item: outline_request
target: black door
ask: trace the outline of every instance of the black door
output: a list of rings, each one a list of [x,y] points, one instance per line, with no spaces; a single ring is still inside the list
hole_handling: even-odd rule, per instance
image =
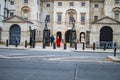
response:
[[[65,42],[70,42],[70,30],[68,30],[65,34]]]
[[[11,26],[10,29],[10,38],[9,42],[10,40],[10,45],[15,45],[16,41],[17,41],[18,46],[20,43],[20,41],[21,37],[20,39],[21,34],[21,30],[19,26],[15,24],[16,25]]]
[[[110,27],[106,26],[104,27],[100,30],[100,48],[112,48],[113,44],[112,46],[113,43],[112,40],[113,42],[113,31]]]
[[[113,31],[110,27],[107,26],[103,27],[100,31],[100,41],[104,41],[108,42],[108,41],[112,42],[113,38]]]

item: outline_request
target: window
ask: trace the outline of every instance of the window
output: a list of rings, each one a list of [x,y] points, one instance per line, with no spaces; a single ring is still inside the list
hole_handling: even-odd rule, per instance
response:
[[[119,4],[120,2],[120,0],[115,0],[115,4]]]
[[[85,24],[85,13],[82,13],[81,16],[81,24]]]
[[[115,13],[114,16],[115,20],[119,20],[119,13]]]
[[[14,14],[14,12],[10,12],[10,16],[13,16]]]
[[[62,6],[62,2],[58,2],[58,6]]]
[[[50,7],[50,4],[46,4],[46,7]]]
[[[30,12],[29,14],[30,8],[25,6],[22,8],[22,15],[25,20],[28,20],[29,18],[29,16]]]
[[[94,16],[94,21],[97,21],[98,20],[98,16]]]
[[[10,5],[14,5],[14,1],[12,0],[10,1]]]
[[[81,6],[85,6],[85,2],[81,2]]]
[[[74,3],[72,2],[70,2],[70,6],[74,6]]]
[[[49,23],[50,21],[50,15],[46,15],[46,16],[48,20]]]
[[[73,15],[69,15],[69,22],[71,23],[73,19]]]
[[[24,0],[24,3],[28,3],[28,0]]]
[[[62,13],[59,13],[57,14],[58,20],[57,19],[58,23],[61,23],[62,17]]]
[[[94,7],[97,8],[100,6],[97,4],[95,4]]]
[[[24,12],[23,16],[25,20],[28,20],[28,13],[26,12]]]

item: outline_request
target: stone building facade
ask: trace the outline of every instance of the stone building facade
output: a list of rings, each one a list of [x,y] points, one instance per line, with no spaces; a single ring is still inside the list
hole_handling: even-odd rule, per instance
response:
[[[120,38],[119,40],[120,32],[120,25],[119,27],[120,21],[120,1],[118,0],[4,0],[4,6],[10,11],[6,12],[8,11],[4,9],[3,15],[8,18],[4,19],[0,19],[3,20],[3,25],[0,25],[1,29],[1,42],[4,42],[5,44],[5,40],[10,38],[10,30],[12,25],[17,25],[21,27],[21,32],[22,34],[20,40],[20,44],[24,44],[25,39],[26,40],[29,41],[29,29],[31,25],[31,28],[36,30],[36,41],[42,41],[43,37],[43,30],[45,26],[45,18],[48,17],[49,17],[48,28],[50,31],[50,35],[54,35],[55,37],[59,36],[64,42],[69,42],[69,36],[71,28],[73,27],[71,19],[73,17],[75,20],[75,26],[77,38],[77,42],[82,43],[84,43],[83,42],[87,44],[87,46],[92,47],[93,43],[96,42],[96,43],[103,42],[117,42],[119,47],[120,47]],[[8,36],[4,37],[2,37],[6,35]]]
[[[40,0],[0,0],[1,4],[0,5],[2,5],[4,6],[0,9],[2,10],[1,13],[2,13],[1,15],[2,19],[1,17],[1,22],[2,24],[0,25],[1,29],[1,41],[2,43],[6,43],[6,40],[8,40],[10,45],[16,44],[15,43],[16,39],[17,40],[19,45],[24,45],[26,39],[29,43],[30,39],[30,29],[33,30],[35,29],[36,31],[36,41],[40,41],[40,37],[41,31],[42,30],[40,26]]]

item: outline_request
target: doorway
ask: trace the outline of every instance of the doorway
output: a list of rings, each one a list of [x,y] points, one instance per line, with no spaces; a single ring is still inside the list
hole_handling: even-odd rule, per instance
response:
[[[10,29],[10,35],[9,42],[10,40],[10,45],[15,45],[17,40],[17,45],[21,44],[20,43],[21,37],[21,30],[19,25],[15,24],[11,26]]]

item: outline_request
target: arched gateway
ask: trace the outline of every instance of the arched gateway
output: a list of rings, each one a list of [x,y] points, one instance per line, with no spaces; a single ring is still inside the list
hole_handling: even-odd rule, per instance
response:
[[[100,33],[100,41],[104,41],[108,42],[108,41],[112,42],[113,40],[113,32],[112,28],[108,26],[105,26],[101,28]]]
[[[113,32],[112,28],[108,26],[105,26],[101,28],[100,33],[100,47],[103,48],[112,48],[113,46]]]
[[[20,44],[21,34],[21,30],[19,25],[15,24],[11,26],[10,29],[10,35],[9,42],[10,40],[10,45],[15,45],[16,43],[16,39],[17,41],[18,46]]]

